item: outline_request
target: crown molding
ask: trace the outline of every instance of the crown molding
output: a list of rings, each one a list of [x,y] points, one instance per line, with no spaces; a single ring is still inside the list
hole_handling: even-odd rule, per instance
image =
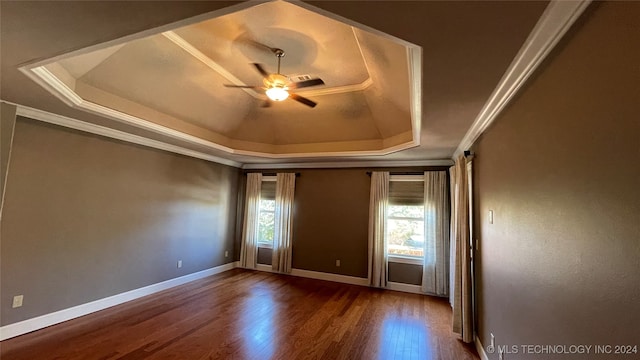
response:
[[[551,51],[591,2],[591,0],[572,1],[562,0],[552,0],[547,7],[526,40],[479,114],[463,138],[453,155],[453,159],[462,155],[464,151],[469,149],[478,138],[493,122],[531,75],[544,60]]]
[[[434,160],[410,160],[404,161],[384,160],[362,161],[320,162],[288,163],[250,163],[242,165],[242,169],[249,170],[293,169],[310,169],[333,168],[366,168],[389,167],[413,167],[436,166],[450,166],[455,163],[450,159],[436,159]]]
[[[238,168],[240,168],[242,164],[238,162],[174,145],[121,131],[56,114],[14,103],[17,107],[16,115],[44,122],[69,128],[102,136],[127,142],[170,152]]]

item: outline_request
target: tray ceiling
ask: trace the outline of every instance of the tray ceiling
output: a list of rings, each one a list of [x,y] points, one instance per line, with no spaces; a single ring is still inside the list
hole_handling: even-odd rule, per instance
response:
[[[312,157],[350,154],[373,155],[384,154],[419,145],[421,98],[421,48],[408,42],[324,12],[315,12],[313,7],[281,1],[249,3],[237,11],[203,20],[180,22],[168,30],[81,49],[23,69],[47,89],[70,105],[143,128],[232,153],[268,157]],[[299,89],[296,93],[319,103],[314,109],[289,99],[262,108],[266,98],[263,90],[228,88],[224,84],[262,86],[262,76],[251,63],[260,63],[270,73],[277,73],[277,58],[266,46],[285,50],[280,72],[295,80],[320,77],[326,85]]]

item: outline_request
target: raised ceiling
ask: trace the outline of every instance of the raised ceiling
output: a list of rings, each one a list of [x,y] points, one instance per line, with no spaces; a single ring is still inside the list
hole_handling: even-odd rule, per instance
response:
[[[407,163],[449,160],[501,85],[502,79],[548,5],[548,1],[467,1],[444,2],[416,1],[202,2],[165,1],[125,2],[93,1],[83,2],[1,2],[1,100],[61,117],[56,123],[105,134],[140,143],[166,145],[165,149],[237,165],[264,166],[271,164],[370,161]],[[299,93],[319,103],[313,110],[289,99],[264,110],[261,95],[221,86],[225,83],[260,84],[261,78],[249,63],[262,63],[270,72],[275,70],[275,57],[241,41],[245,36],[273,47],[281,47],[287,52],[282,64],[283,74],[319,76],[327,83]],[[37,67],[57,85],[57,91],[39,77],[29,78],[20,68],[33,75]],[[32,111],[27,116],[40,117]]]
[[[329,13],[319,14],[312,9],[284,1],[273,1],[264,3],[246,3],[247,8],[201,21],[175,24],[175,28],[151,35],[73,52],[51,61],[23,68],[28,74],[34,76],[51,92],[73,106],[86,109],[141,127],[168,134],[183,133],[186,139],[197,138],[204,144],[234,154],[245,154],[264,157],[283,157],[338,156],[344,154],[384,154],[418,145],[420,121],[420,48],[389,35],[333,19]],[[262,107],[266,99],[263,89],[231,88],[222,85],[263,85],[263,77],[251,63],[261,63],[268,72],[284,74],[294,82],[321,77],[325,85],[295,89],[296,93],[320,104],[312,108],[291,99],[271,103],[270,107]],[[280,71],[273,47],[284,50]]]

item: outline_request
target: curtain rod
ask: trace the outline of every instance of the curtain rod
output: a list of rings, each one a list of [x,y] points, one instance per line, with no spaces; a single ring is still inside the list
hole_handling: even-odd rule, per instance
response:
[[[277,173],[273,172],[269,172],[253,171],[244,171],[245,174],[252,173],[260,173],[264,176],[277,176]],[[297,172],[295,174],[296,177],[300,177],[301,175],[301,173]]]
[[[464,154],[464,157],[468,160],[472,160],[475,156],[475,155],[472,151],[468,150],[465,150],[463,154]]]
[[[424,171],[420,171],[422,172],[389,172],[390,175],[424,175]],[[370,171],[369,171],[365,173],[369,176],[371,176],[372,172]]]

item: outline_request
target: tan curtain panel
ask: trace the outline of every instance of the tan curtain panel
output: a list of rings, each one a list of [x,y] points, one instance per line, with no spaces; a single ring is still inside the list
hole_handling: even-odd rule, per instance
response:
[[[451,174],[455,177],[454,182],[455,186],[452,190],[455,207],[455,211],[452,215],[453,223],[451,237],[451,241],[455,243],[455,254],[453,268],[453,331],[461,336],[463,341],[469,343],[473,341],[473,324],[471,284],[471,268],[470,229],[468,175],[466,163],[466,159],[462,156],[455,161],[455,171]]]
[[[386,287],[388,278],[387,255],[385,236],[386,226],[385,228],[389,189],[389,172],[372,172],[371,179],[369,222],[368,244],[369,264],[369,269],[368,274],[370,286],[375,287]]]
[[[246,268],[255,269],[257,262],[258,221],[259,209],[262,179],[262,174],[258,173],[248,173],[247,178],[245,209],[242,242],[240,256],[240,266]]]
[[[278,272],[287,273],[291,273],[292,251],[292,235],[293,213],[293,207],[295,187],[295,173],[277,173],[275,200],[276,200],[275,221],[275,227],[272,256],[272,269]]]
[[[424,197],[425,219],[424,223],[425,229],[425,242],[423,272],[421,288],[423,292],[440,296],[445,296],[449,294],[449,240],[450,213],[449,206],[447,176],[446,171],[429,171],[424,173]]]

